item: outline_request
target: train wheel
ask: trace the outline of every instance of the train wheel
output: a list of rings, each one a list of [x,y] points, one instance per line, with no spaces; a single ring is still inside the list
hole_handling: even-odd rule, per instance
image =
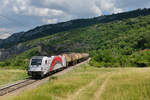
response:
[[[68,67],[68,65],[70,64],[66,63],[66,67]]]
[[[40,78],[43,78],[44,76],[43,72],[40,76]]]

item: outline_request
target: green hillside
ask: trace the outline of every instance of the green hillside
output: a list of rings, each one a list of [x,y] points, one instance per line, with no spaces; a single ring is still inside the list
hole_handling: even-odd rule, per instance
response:
[[[38,26],[35,28],[25,32],[15,33],[11,36],[8,38],[1,41],[0,42],[0,49],[3,48],[9,48],[19,44],[25,42],[46,36],[55,34],[56,33],[61,32],[68,31],[73,29],[82,28],[96,24],[101,23],[107,23],[115,21],[120,21],[126,19],[139,17],[137,16],[145,16],[150,15],[150,8],[145,8],[143,9],[139,9],[131,11],[115,14],[109,15],[105,15],[93,18],[83,19],[78,19],[72,20],[65,22],[58,23],[54,24],[50,24],[46,25]]]
[[[4,61],[0,62],[0,66],[18,66],[22,68],[23,68],[27,67],[28,61],[28,59],[34,55],[44,55],[59,54],[65,52],[89,52],[92,58],[92,59],[89,64],[99,67],[124,67],[137,66],[141,67],[150,66],[150,51],[147,49],[150,49],[150,15],[146,15],[148,16],[141,16],[134,18],[129,18],[120,20],[116,20],[105,23],[101,23],[92,25],[85,27],[70,30],[51,35],[21,43],[18,45],[28,47],[34,47],[21,54],[15,55],[12,57]]]

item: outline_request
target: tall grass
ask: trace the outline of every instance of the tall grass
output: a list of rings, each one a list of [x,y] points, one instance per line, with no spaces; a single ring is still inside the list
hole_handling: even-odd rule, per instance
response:
[[[27,77],[26,71],[24,70],[15,70],[7,69],[9,70],[4,69],[0,69],[0,87],[4,85],[4,84],[8,84],[16,81],[21,80]]]
[[[139,69],[133,68],[135,69],[127,69],[118,73],[113,75],[111,79],[109,81],[105,90],[102,95],[101,99],[104,100],[150,100],[150,69],[148,68],[143,69]]]
[[[150,100],[150,69],[148,68],[142,68],[144,69],[136,68],[97,68],[89,66],[84,66],[83,64],[83,66],[63,75],[59,76],[51,77],[49,81],[49,82],[46,83],[33,90],[27,91],[28,92],[23,92],[19,95],[16,97],[8,99],[11,100]],[[100,88],[103,87],[103,89]]]

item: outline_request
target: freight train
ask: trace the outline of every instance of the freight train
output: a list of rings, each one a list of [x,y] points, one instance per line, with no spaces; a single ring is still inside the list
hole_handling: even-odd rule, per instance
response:
[[[72,53],[66,54],[66,53],[64,54],[60,54],[62,55],[48,57],[46,56],[35,56],[30,59],[30,62],[28,70],[28,75],[33,77],[34,78],[39,78],[44,77],[44,76],[57,71],[60,70],[64,69],[70,66],[72,66],[83,61],[87,60],[89,58],[89,54],[85,53]]]

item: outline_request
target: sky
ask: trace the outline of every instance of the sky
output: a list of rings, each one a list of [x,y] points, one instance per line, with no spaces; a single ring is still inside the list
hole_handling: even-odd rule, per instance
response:
[[[18,32],[22,31],[26,31],[36,27],[36,26],[40,26],[46,24],[50,24],[67,21],[72,19],[83,18],[88,18],[115,13],[123,12],[140,8],[149,8],[150,6],[150,0],[0,0],[0,34],[5,34]],[[3,35],[1,36],[5,36],[7,35]]]

